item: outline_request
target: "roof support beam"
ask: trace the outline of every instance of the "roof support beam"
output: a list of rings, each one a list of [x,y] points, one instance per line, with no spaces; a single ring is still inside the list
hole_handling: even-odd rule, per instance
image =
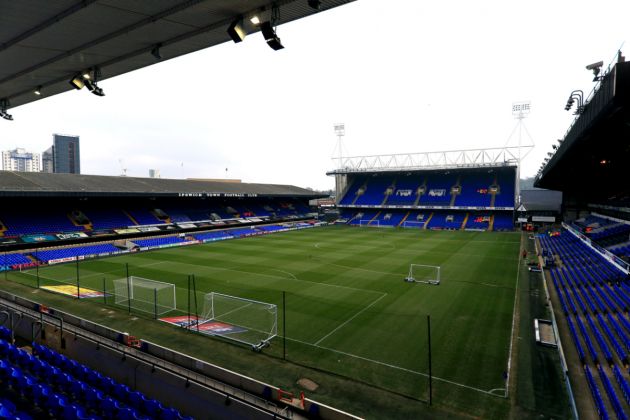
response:
[[[17,78],[33,72],[44,66],[52,64],[87,49],[108,41],[132,31],[140,28],[157,20],[162,19],[206,0],[187,0],[161,12],[155,15],[149,16],[139,21],[115,31],[57,55],[46,60],[19,71],[0,80],[0,84],[8,82]]]
[[[71,15],[97,1],[98,0],[83,0],[54,16],[46,20],[11,39],[6,42],[0,44],[0,52],[7,49],[20,42],[57,23],[63,19]]]

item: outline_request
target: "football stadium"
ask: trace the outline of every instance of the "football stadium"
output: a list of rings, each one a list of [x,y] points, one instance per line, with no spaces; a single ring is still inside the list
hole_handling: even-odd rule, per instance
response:
[[[592,92],[573,91],[565,107],[576,116],[541,164],[531,188],[522,187],[523,146],[343,157],[340,149],[336,168],[321,167],[335,188],[326,193],[285,183],[253,183],[236,180],[93,175],[13,169],[0,172],[0,417],[14,419],[215,419],[411,419],[629,418],[630,410],[630,191],[626,178],[630,166],[630,65],[619,50],[610,64],[596,63],[587,67],[595,76]],[[98,82],[224,43],[237,43],[259,31],[273,51],[285,48],[277,33],[283,24],[341,10],[352,0],[128,2],[110,0],[49,2],[30,0],[0,10],[0,116],[10,125],[15,109],[75,89],[105,96]],[[72,167],[79,143],[63,157]],[[308,158],[296,151],[295,160]]]

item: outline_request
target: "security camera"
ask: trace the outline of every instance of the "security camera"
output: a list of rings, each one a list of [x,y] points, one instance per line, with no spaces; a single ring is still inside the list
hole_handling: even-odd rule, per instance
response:
[[[594,71],[597,69],[601,68],[603,65],[604,64],[603,61],[600,61],[586,66],[587,71],[588,70],[592,70]]]

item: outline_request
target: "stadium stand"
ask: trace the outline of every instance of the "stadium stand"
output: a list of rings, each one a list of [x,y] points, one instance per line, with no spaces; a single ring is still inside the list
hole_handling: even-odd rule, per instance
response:
[[[558,236],[538,235],[543,255],[557,255],[563,263],[561,267],[553,266],[548,268],[551,280],[557,293],[561,308],[566,318],[570,333],[579,358],[584,364],[585,375],[595,405],[601,418],[607,418],[608,413],[600,392],[600,387],[590,371],[581,342],[584,342],[590,356],[590,362],[595,364],[601,385],[604,389],[610,406],[618,418],[627,418],[624,406],[617,397],[621,394],[627,403],[628,384],[620,369],[627,367],[630,348],[630,322],[625,318],[630,302],[630,288],[625,281],[625,274],[592,248],[568,232],[564,231]],[[577,323],[581,334],[581,340],[573,323]],[[593,218],[582,220],[592,226]],[[615,378],[614,382],[610,380],[611,374]],[[610,369],[604,367],[604,362]]]
[[[66,212],[62,209],[38,206],[31,208],[7,207],[0,210],[0,219],[7,228],[3,235],[6,237],[13,237],[23,235],[31,235],[61,232],[66,232],[83,231],[84,227],[73,224],[68,216],[69,208]]]
[[[141,393],[132,389],[40,344],[32,343],[32,352],[21,349],[10,343],[11,333],[6,327],[0,327],[0,382],[3,398],[0,402],[0,414],[4,418],[26,419],[47,414],[54,418],[77,419],[98,418],[150,418],[187,419],[175,409],[162,406],[157,400],[149,399]]]
[[[99,244],[97,245],[78,246],[72,247],[66,247],[57,249],[43,250],[39,250],[36,252],[32,252],[31,255],[38,260],[46,263],[51,260],[55,260],[80,256],[107,254],[118,251],[120,250],[111,244]]]
[[[184,243],[189,241],[185,238],[177,236],[169,236],[167,237],[162,237],[147,239],[137,239],[133,241],[133,242],[140,247],[157,247],[169,245],[174,245]]]
[[[341,208],[341,218],[353,225],[414,227],[428,229],[512,230],[516,173],[513,168],[497,168],[487,169],[420,170],[399,172],[377,172],[369,175],[349,173],[347,186],[338,203]]]

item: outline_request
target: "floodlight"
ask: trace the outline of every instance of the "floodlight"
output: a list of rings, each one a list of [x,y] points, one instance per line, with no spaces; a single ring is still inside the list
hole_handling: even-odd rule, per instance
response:
[[[0,100],[0,117],[1,117],[6,120],[12,121],[13,119],[12,115],[11,115],[7,113],[7,109],[9,105],[9,101],[7,99],[4,99]]]
[[[254,25],[256,25],[256,26],[260,24],[260,20],[258,16],[256,15],[255,15],[250,18],[250,22]]]
[[[247,33],[242,23],[242,19],[238,18],[229,25],[227,32],[228,34],[235,43],[239,43],[243,41],[246,37]]]
[[[89,80],[91,77],[90,72],[89,70],[82,72],[82,76],[85,80]]]
[[[555,151],[558,147],[557,145],[553,144],[552,147]]]
[[[158,44],[154,46],[154,47],[151,51],[151,55],[158,61],[160,61],[162,58],[160,50],[161,46],[161,44]]]
[[[277,35],[274,28],[271,24],[272,23],[268,21],[261,24],[261,31],[269,47],[276,51],[284,48],[279,37]]]
[[[553,153],[552,152],[548,152],[547,154],[549,157],[553,156]]]
[[[97,82],[95,81],[86,80],[85,82],[85,86],[87,87],[89,91],[97,96],[105,96],[104,92],[102,88],[98,87]]]
[[[71,86],[78,90],[82,89],[85,85],[85,80],[82,76],[81,74],[77,74],[69,82]]]
[[[42,87],[40,86],[38,86],[34,91],[33,93],[38,96],[42,95],[41,94],[41,91]]]
[[[321,1],[319,0],[308,0],[307,2],[310,7],[315,10],[320,10],[321,5]]]

